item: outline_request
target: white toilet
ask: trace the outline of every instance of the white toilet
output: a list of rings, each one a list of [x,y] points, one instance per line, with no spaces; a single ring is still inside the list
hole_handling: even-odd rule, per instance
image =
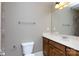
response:
[[[27,43],[23,43],[21,44],[22,48],[22,51],[24,56],[43,56],[43,55],[42,51],[36,52],[37,53],[32,53],[33,51],[34,42],[25,42]]]

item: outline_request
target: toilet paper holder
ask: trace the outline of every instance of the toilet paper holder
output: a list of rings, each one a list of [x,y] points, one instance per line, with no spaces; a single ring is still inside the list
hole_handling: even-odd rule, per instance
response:
[[[18,21],[18,24],[32,24],[32,25],[37,23],[35,22],[28,22],[22,21]]]

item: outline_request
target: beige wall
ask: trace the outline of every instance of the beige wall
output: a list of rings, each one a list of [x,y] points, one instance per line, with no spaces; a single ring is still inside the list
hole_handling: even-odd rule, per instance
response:
[[[17,55],[15,56],[20,55],[22,55],[21,50],[21,46],[19,45],[23,42],[34,41],[35,43],[34,48],[34,52],[42,50],[42,33],[45,32],[47,27],[49,27],[50,29],[51,24],[50,26],[51,21],[50,23],[51,19],[49,18],[51,18],[50,11],[50,3],[37,3],[39,2],[34,3],[36,2],[32,3],[27,2],[25,3],[9,3],[5,2],[7,3],[2,3],[2,11],[3,9],[2,14],[4,16],[3,19],[2,24],[3,22],[2,28],[3,26],[4,32],[2,40],[2,48],[6,53],[6,55]],[[34,25],[28,24],[30,25],[26,24],[18,24],[18,21],[31,22],[36,22],[36,24]],[[13,48],[14,44],[15,46],[17,47]]]
[[[0,50],[1,48],[1,1],[0,3]]]
[[[56,31],[60,33],[67,34],[72,34],[73,36],[74,32],[74,26],[73,21],[74,11],[70,8],[72,7],[67,7],[61,10],[57,10],[53,8],[52,9],[53,13],[52,11],[52,32],[54,27],[55,27]]]

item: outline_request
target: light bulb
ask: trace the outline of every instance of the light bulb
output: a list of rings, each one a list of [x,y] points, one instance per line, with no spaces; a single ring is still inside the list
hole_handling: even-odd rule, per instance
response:
[[[69,2],[60,2],[59,6],[60,4],[60,9],[64,9],[63,8],[68,6]]]
[[[59,8],[59,4],[56,4],[55,8]]]
[[[65,5],[65,2],[60,2],[59,4],[62,6],[63,5]]]
[[[58,8],[61,9],[63,9],[63,7]]]
[[[62,7],[67,7],[69,5],[65,5]]]

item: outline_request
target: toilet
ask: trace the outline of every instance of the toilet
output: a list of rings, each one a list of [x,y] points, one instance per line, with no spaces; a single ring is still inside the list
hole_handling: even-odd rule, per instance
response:
[[[33,51],[34,42],[26,42],[21,44],[23,56],[43,56],[43,52],[41,51],[34,53],[32,53]]]

